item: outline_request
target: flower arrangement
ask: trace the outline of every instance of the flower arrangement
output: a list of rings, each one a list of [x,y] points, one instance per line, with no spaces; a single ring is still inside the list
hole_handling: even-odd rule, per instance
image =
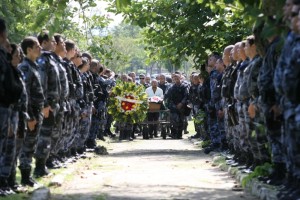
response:
[[[111,92],[111,95],[109,99],[108,108],[108,113],[111,114],[116,122],[122,122],[135,123],[142,122],[146,117],[148,106],[147,96],[145,92],[144,86],[140,85],[136,85],[135,83],[129,82],[118,82]]]

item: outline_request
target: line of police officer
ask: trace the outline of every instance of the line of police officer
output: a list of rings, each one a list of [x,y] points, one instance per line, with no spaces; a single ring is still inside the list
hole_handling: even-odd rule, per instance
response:
[[[204,124],[195,126],[197,133],[193,138],[211,139],[211,145],[204,149],[205,153],[229,149],[234,153],[234,157],[226,163],[233,166],[244,165],[244,172],[253,171],[257,167],[267,162],[272,163],[272,172],[266,177],[259,177],[260,180],[272,185],[280,186],[279,199],[300,199],[300,126],[300,114],[299,110],[300,100],[300,70],[299,59],[300,53],[299,49],[300,19],[299,15],[300,5],[300,0],[287,0],[283,9],[285,18],[290,30],[285,39],[274,33],[267,38],[266,50],[262,51],[258,48],[261,29],[255,29],[254,34],[248,37],[243,41],[227,46],[224,50],[222,58],[216,53],[209,56],[206,68],[209,75],[206,79],[200,74],[201,85],[198,80],[192,85],[193,91],[190,92],[194,110],[195,117],[201,110],[205,113]]]
[[[75,43],[70,40],[64,40],[60,34],[49,35],[49,31],[43,30],[37,37],[26,37],[21,43],[20,47],[14,44],[10,44],[7,38],[6,22],[0,18],[0,85],[0,131],[0,195],[3,196],[14,193],[12,189],[16,190],[20,189],[16,179],[16,167],[18,161],[21,174],[21,185],[34,187],[37,183],[31,176],[33,158],[35,158],[35,166],[33,174],[38,178],[49,174],[48,168],[57,168],[62,167],[66,160],[73,162],[78,158],[78,153],[84,158],[85,147],[94,148],[96,144],[96,137],[103,139],[104,134],[114,136],[109,130],[110,126],[107,122],[107,114],[106,105],[110,88],[114,86],[114,74],[109,69],[104,70],[98,60],[92,59],[88,53],[81,54]],[[22,51],[26,55],[21,62],[20,58]]]

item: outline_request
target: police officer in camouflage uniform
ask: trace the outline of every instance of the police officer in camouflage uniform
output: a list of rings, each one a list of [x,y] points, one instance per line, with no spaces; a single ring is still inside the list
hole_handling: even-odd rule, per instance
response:
[[[182,139],[182,134],[184,127],[184,116],[185,118],[184,112],[184,108],[186,105],[189,93],[186,84],[182,83],[181,74],[177,72],[174,76],[174,81],[175,81],[174,85],[170,88],[164,97],[167,102],[168,108],[170,109],[171,117],[171,130],[172,138],[175,139]]]
[[[35,60],[41,55],[41,48],[36,38],[32,37],[28,37],[22,41],[21,46],[23,51],[26,56],[23,61],[18,68],[23,72],[28,96],[28,112],[29,118],[27,127],[27,131],[24,133],[25,137],[21,150],[19,158],[20,163],[19,168],[21,172],[22,177],[21,182],[23,185],[27,185],[32,187],[37,183],[30,177],[31,171],[31,166],[38,138],[43,120],[43,116],[44,102],[45,101],[43,89],[41,82],[41,77],[38,71],[38,66]]]
[[[55,117],[55,125],[53,129],[53,133],[51,137],[51,148],[49,157],[46,162],[46,166],[49,168],[59,168],[60,166],[55,160],[57,156],[57,154],[59,150],[58,142],[60,142],[65,136],[65,129],[63,129],[64,114],[68,111],[67,105],[68,105],[67,99],[69,94],[69,84],[66,71],[63,65],[63,59],[66,55],[66,53],[65,44],[61,35],[59,34],[54,34],[54,38],[57,44],[53,55],[52,53],[55,63],[56,61],[57,68],[59,72],[59,77],[61,89],[60,90],[60,94],[59,106],[60,108],[57,113]]]
[[[211,55],[210,55],[208,59],[208,66],[207,66],[209,74],[210,84],[210,100],[208,104],[207,103],[206,108],[208,115],[208,121],[209,131],[210,135],[211,145],[204,149],[204,151],[207,155],[210,152],[219,148],[221,144],[221,136],[220,132],[218,128],[217,115],[216,106],[215,108],[216,103],[220,100],[220,89],[221,89],[218,85],[222,77],[222,73],[221,75],[215,68],[216,61],[220,58],[219,54],[215,53]]]
[[[22,87],[22,92],[19,100],[17,104],[12,104],[11,110],[11,114],[9,117],[9,123],[8,125],[9,129],[8,134],[4,137],[3,148],[1,152],[3,156],[1,162],[2,171],[1,176],[1,186],[0,186],[3,191],[3,195],[7,194],[14,194],[12,182],[16,180],[11,180],[12,176],[15,175],[15,170],[16,165],[14,163],[16,155],[16,141],[17,131],[19,119],[19,112],[21,109],[25,90],[25,99],[26,97],[26,89],[22,80],[21,75],[16,68],[17,62],[16,56],[13,52],[12,46],[7,39],[4,46],[7,53],[7,57],[10,62],[10,66],[15,78],[16,84],[20,84]],[[10,176],[6,177],[7,173]],[[17,48],[16,44],[14,48]],[[2,175],[5,174],[5,176]]]
[[[194,118],[196,118],[199,113],[203,108],[203,103],[201,100],[201,98],[199,92],[199,87],[201,87],[200,83],[200,79],[199,74],[196,74],[196,73],[192,75],[192,84],[189,91],[189,103],[193,104],[192,105],[192,113]],[[200,138],[201,134],[201,125],[197,124],[194,120],[194,125],[196,133],[196,134],[191,137],[192,138]]]
[[[8,184],[8,186],[16,192],[21,190],[22,189],[17,182],[16,178],[16,174],[17,162],[20,151],[23,144],[25,129],[27,129],[27,122],[28,116],[27,112],[28,98],[25,83],[24,77],[23,73],[16,67],[20,64],[22,57],[21,59],[22,52],[21,48],[17,45],[15,44],[11,44],[12,51],[11,52],[12,60],[11,58],[11,63],[13,67],[17,69],[20,78],[22,82],[23,87],[23,91],[19,103],[14,106],[13,110],[17,112],[18,112],[18,114],[19,122],[14,122],[17,123],[11,127],[18,129],[12,131],[17,133],[16,134],[16,138],[12,137],[9,138],[10,142],[8,141],[7,145],[6,146],[7,149],[15,149],[15,155],[13,159],[13,165],[11,171],[11,173],[7,180]],[[17,117],[13,117],[12,119],[17,119]]]
[[[107,89],[108,95],[109,97],[112,88],[116,86],[115,73],[109,69],[105,69],[104,74],[107,78]],[[107,122],[105,126],[105,127],[104,135],[109,137],[114,138],[116,135],[112,133],[110,129],[113,122],[113,118],[111,114],[107,113]]]
[[[236,149],[235,160],[239,161],[240,163],[245,162],[249,148],[248,143],[246,139],[247,138],[246,133],[246,125],[245,118],[243,110],[244,98],[242,94],[240,91],[241,84],[243,83],[244,77],[244,71],[247,66],[248,66],[249,62],[249,58],[246,56],[244,47],[246,42],[242,41],[238,46],[238,56],[237,60],[240,60],[240,63],[237,69],[237,79],[235,83],[234,90],[234,97],[236,101],[236,106],[235,106],[238,116],[238,121],[239,123],[236,128],[235,133],[237,145],[236,143]]]
[[[103,71],[103,67],[100,67],[99,61],[95,59],[93,59],[90,64],[90,70],[92,74],[95,81],[95,84],[93,84],[95,97],[94,102],[94,107],[91,122],[91,127],[89,133],[89,135],[86,142],[86,146],[89,148],[93,148],[96,147],[96,138],[98,134],[99,128],[99,124],[100,124],[99,120],[99,116],[101,116],[101,113],[98,113],[99,105],[102,98],[103,94],[102,88],[99,81],[99,74],[100,70]],[[105,140],[103,136],[104,135],[99,135],[100,139]]]
[[[50,36],[48,31],[44,30],[38,37],[39,42],[43,49],[42,54],[37,60],[39,66],[39,70],[42,82],[43,89],[45,98],[44,107],[44,118],[43,122],[38,139],[37,146],[35,154],[36,160],[36,167],[33,174],[37,177],[48,175],[49,173],[45,165],[50,153],[51,147],[51,142],[53,134],[53,130],[55,126],[57,113],[58,113],[60,108],[59,104],[61,88],[59,75],[59,71],[58,67],[54,58],[54,51],[56,47],[56,42],[53,36]]]
[[[253,126],[255,133],[251,131],[249,139],[251,146],[252,152],[254,157],[254,161],[252,167],[253,171],[256,166],[257,166],[269,161],[270,157],[267,146],[268,145],[266,131],[263,127],[265,126],[264,119],[263,111],[261,103],[258,98],[259,97],[258,80],[259,72],[262,65],[263,60],[259,55],[255,55],[255,56],[249,65],[250,71],[249,77],[247,82],[248,92],[251,97],[249,102],[250,104],[248,110],[251,120],[253,120]],[[252,38],[247,40],[245,48],[246,51],[253,52],[249,57],[251,61],[251,55],[254,55],[256,50],[255,45],[250,45]],[[255,38],[253,38],[253,39],[255,43]]]
[[[271,156],[274,170],[270,177],[269,184],[281,184],[281,183],[285,176],[286,170],[284,157],[283,150],[283,145],[281,139],[281,123],[282,119],[278,116],[277,112],[279,105],[279,99],[277,99],[273,82],[274,74],[281,47],[281,38],[275,35],[268,39],[269,43],[264,58],[262,67],[260,69],[258,82],[259,94],[260,96],[258,100],[263,119],[266,126],[267,135],[271,150]],[[262,155],[264,161],[270,160],[269,154],[266,152]]]
[[[0,196],[4,196],[12,192],[7,188],[7,179],[10,175],[11,171],[11,167],[5,167],[8,166],[12,166],[13,160],[7,159],[5,158],[10,157],[10,154],[14,154],[14,149],[10,149],[8,152],[5,147],[7,138],[15,133],[9,132],[9,126],[11,125],[12,113],[12,108],[19,100],[21,96],[23,88],[22,84],[18,77],[16,69],[10,66],[9,62],[7,57],[9,52],[5,49],[5,45],[9,45],[7,38],[7,31],[5,21],[2,19],[0,19]]]
[[[222,58],[223,62],[226,67],[223,74],[222,78],[221,95],[223,99],[222,100],[221,104],[222,108],[222,112],[219,113],[223,115],[224,121],[224,128],[226,131],[226,141],[221,141],[224,146],[228,145],[231,147],[235,146],[234,143],[235,139],[233,130],[234,126],[234,123],[232,119],[230,114],[233,114],[228,111],[229,106],[231,106],[234,104],[234,100],[232,97],[232,91],[231,93],[232,86],[232,82],[234,82],[234,80],[232,80],[232,74],[234,70],[234,66],[235,64],[232,58],[231,53],[231,52],[235,47],[234,45],[230,45],[226,47],[225,47]]]
[[[295,42],[295,37],[296,35],[294,31],[296,29],[295,16],[291,18],[291,13],[293,6],[293,0],[286,0],[283,10],[284,14],[284,18],[291,29],[285,38],[285,42],[283,47],[275,69],[274,74],[274,78],[273,82],[276,93],[276,101],[279,102],[279,108],[274,110],[274,114],[278,118],[282,118],[283,122],[281,126],[281,136],[282,140],[281,141],[283,149],[282,150],[283,156],[282,160],[285,162],[286,166],[287,175],[285,181],[284,187],[279,196],[285,198],[286,194],[285,191],[290,189],[293,182],[293,175],[292,171],[291,162],[287,154],[287,147],[291,144],[287,137],[288,129],[288,125],[287,121],[290,110],[288,109],[290,105],[285,99],[284,95],[283,78],[283,72],[290,62],[292,51],[292,47]],[[286,108],[288,110],[284,112]],[[294,23],[289,23],[292,21]]]
[[[291,176],[290,181],[290,189],[286,196],[281,197],[281,199],[300,199],[300,189],[299,191],[300,183],[300,163],[299,159],[300,155],[300,145],[299,126],[300,122],[299,115],[299,109],[300,99],[299,92],[300,86],[299,82],[300,74],[299,69],[300,63],[299,59],[300,51],[300,27],[299,25],[300,21],[297,14],[299,13],[300,7],[300,0],[294,0],[291,15],[291,29],[295,34],[294,42],[292,48],[292,50],[289,61],[284,69],[282,76],[282,88],[284,92],[283,96],[284,102],[284,114],[283,112],[286,130],[285,135],[286,148],[287,156],[287,169]]]
[[[254,104],[257,97],[257,88],[254,86],[257,86],[254,74],[252,74],[252,69],[257,69],[261,66],[262,60],[258,54],[256,50],[255,40],[254,36],[248,36],[245,45],[245,54],[249,57],[250,61],[249,65],[245,68],[243,74],[243,79],[240,88],[239,94],[242,100],[243,104],[243,112],[244,118],[246,125],[246,129],[245,140],[246,146],[245,150],[247,151],[247,166],[251,166],[253,164],[253,160],[256,161],[260,160],[260,156],[259,152],[256,138],[256,134],[252,134],[255,129],[254,125],[253,116],[250,117],[248,110],[250,103]]]
[[[79,129],[74,142],[72,153],[72,154],[76,154],[78,150],[81,155],[84,151],[86,141],[90,130],[91,114],[92,105],[94,96],[93,91],[93,87],[87,73],[90,67],[90,65],[89,61],[86,57],[82,57],[82,64],[78,66],[80,73],[83,85],[84,93],[82,100],[81,98],[80,108],[81,106],[79,125]]]
[[[99,95],[97,101],[97,112],[98,118],[100,121],[98,133],[99,134],[98,138],[103,139],[104,134],[111,134],[109,130],[107,130],[107,124],[112,122],[107,120],[109,119],[108,114],[107,106],[110,90],[111,92],[111,88],[115,86],[115,82],[112,75],[110,70],[104,69],[103,65],[102,67],[101,65],[102,70],[103,70],[98,77],[97,81],[102,90],[102,94]],[[134,139],[134,133],[132,132],[130,137]],[[113,134],[109,136],[113,137]]]
[[[78,54],[78,51],[74,42],[70,40],[65,41],[66,51],[66,57],[64,58],[64,62],[65,68],[67,72],[69,83],[69,97],[70,111],[66,113],[65,118],[65,124],[67,131],[65,138],[63,142],[63,150],[60,151],[60,157],[64,157],[68,154],[70,149],[74,142],[75,137],[78,129],[79,129],[79,116],[80,108],[79,103],[82,98],[84,93],[83,89],[83,85],[79,70],[76,65],[76,64],[80,65],[82,61],[81,62],[80,54]]]

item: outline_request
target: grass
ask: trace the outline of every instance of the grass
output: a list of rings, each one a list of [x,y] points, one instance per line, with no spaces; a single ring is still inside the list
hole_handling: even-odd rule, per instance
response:
[[[242,182],[242,186],[245,188],[250,181],[257,177],[262,176],[268,176],[271,170],[272,166],[270,163],[265,163],[265,164],[261,166],[257,166],[254,171],[244,178],[243,178]]]

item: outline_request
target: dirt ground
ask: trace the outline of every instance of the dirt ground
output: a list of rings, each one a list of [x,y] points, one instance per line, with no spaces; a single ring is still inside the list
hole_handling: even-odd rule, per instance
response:
[[[217,199],[244,200],[257,199],[243,192],[231,191],[236,181],[230,177],[227,172],[223,172],[219,168],[211,166],[211,157],[204,154],[202,150],[192,144],[188,139],[178,140],[173,140],[169,139],[165,140],[160,139],[146,140],[138,139],[132,142],[125,141],[121,142],[112,142],[107,145],[109,155],[105,156],[94,156],[89,159],[82,160],[73,165],[69,166],[62,186],[58,187],[51,187],[51,199],[55,200],[74,199],[86,200],[99,199],[116,200],[130,199],[134,200],[141,199],[170,199],[183,200],[187,199],[194,200],[208,200]]]

